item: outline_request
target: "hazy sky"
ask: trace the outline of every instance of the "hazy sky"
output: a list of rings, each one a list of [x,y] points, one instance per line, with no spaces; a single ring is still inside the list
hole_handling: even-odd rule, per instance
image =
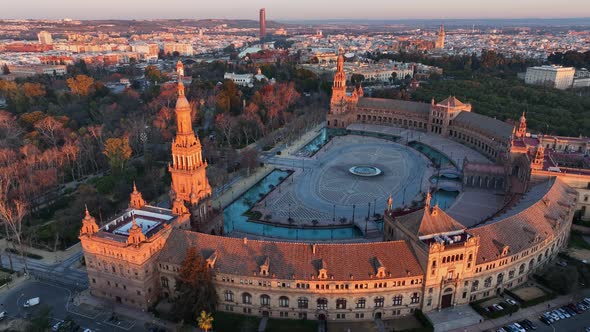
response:
[[[258,9],[265,6],[268,20],[332,19],[413,19],[417,18],[432,19],[473,18],[549,18],[590,17],[590,0],[412,0],[396,1],[392,0],[2,0],[0,18],[60,18],[89,19],[200,18],[234,18],[257,19]]]

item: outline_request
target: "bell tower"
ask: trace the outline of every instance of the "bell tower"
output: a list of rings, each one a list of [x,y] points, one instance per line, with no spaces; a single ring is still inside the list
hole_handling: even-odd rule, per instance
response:
[[[525,113],[523,112],[521,117],[520,118],[518,129],[516,132],[516,137],[519,138],[524,138],[526,135],[527,126],[526,121]]]
[[[206,175],[207,162],[203,160],[201,143],[194,133],[192,128],[191,109],[190,105],[185,95],[183,80],[184,69],[181,62],[177,63],[178,81],[178,97],[175,110],[177,123],[177,133],[175,138],[172,143],[172,163],[168,168],[172,176],[171,201],[179,199],[191,205],[195,205],[205,199],[210,197],[211,193],[211,188]]]
[[[330,112],[333,114],[339,114],[345,112],[346,100],[346,75],[344,71],[344,58],[343,49],[339,48],[339,54],[337,60],[337,69],[334,77],[334,81],[332,89],[331,106]]]

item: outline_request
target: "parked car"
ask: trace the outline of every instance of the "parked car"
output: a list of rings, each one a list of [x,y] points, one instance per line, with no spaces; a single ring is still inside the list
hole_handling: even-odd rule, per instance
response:
[[[7,317],[7,313],[6,311],[2,311],[1,313],[0,311],[0,321],[6,318]]]
[[[492,306],[494,307],[495,311],[499,311],[504,310],[504,306],[503,308],[500,304],[493,304]]]
[[[559,309],[555,309],[560,313],[566,318],[570,318],[571,316],[567,311],[562,308],[557,308]]]
[[[505,302],[511,305],[516,306],[518,303],[512,299],[508,298],[509,299],[505,299]]]
[[[57,332],[60,328],[61,326],[64,322],[65,321],[61,320],[59,321],[55,324],[53,325],[52,330],[53,332]]]
[[[547,325],[551,325],[552,323],[551,318],[547,315],[543,314],[545,315],[541,315],[539,318],[540,321]]]
[[[567,267],[567,262],[563,261],[559,261],[558,263],[557,261],[557,265],[561,266],[562,267]]]
[[[519,323],[527,329],[532,330],[536,330],[537,328],[537,327],[533,322],[528,319],[525,319]],[[526,326],[523,325],[524,323]]]
[[[515,323],[511,324],[511,325],[515,331],[520,332],[526,332],[526,329],[523,327],[518,323]]]

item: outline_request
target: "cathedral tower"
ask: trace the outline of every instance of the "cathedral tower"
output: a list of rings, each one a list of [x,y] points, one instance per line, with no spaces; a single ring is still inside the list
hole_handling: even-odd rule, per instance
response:
[[[201,143],[194,133],[192,128],[191,109],[190,105],[185,95],[183,80],[184,69],[181,62],[177,65],[178,79],[178,97],[175,110],[177,123],[177,133],[175,138],[172,143],[172,164],[168,167],[172,177],[171,200],[179,199],[193,206],[198,204],[202,200],[210,197],[211,193],[211,189],[206,174],[207,162],[203,160],[202,155]]]
[[[439,29],[438,37],[436,43],[435,48],[439,49],[443,49],[445,44],[445,38],[446,34],[444,29],[444,25],[442,23]]]

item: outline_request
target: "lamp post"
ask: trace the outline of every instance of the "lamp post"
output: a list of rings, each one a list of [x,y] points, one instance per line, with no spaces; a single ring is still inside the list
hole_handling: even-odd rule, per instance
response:
[[[370,217],[370,209],[371,205],[369,201],[368,203],[368,208],[367,217],[367,221]]]
[[[335,204],[333,204],[333,222],[335,222]]]
[[[353,204],[353,208],[352,221],[354,225],[355,213],[355,204]]]

